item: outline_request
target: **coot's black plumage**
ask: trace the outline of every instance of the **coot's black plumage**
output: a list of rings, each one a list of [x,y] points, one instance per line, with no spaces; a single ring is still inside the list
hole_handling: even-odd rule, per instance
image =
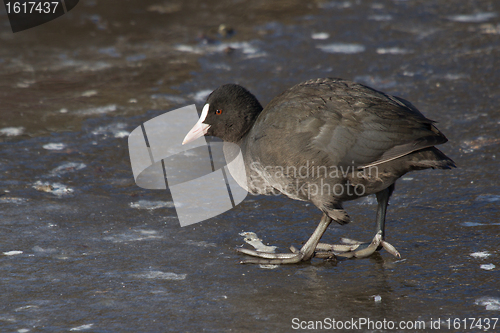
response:
[[[431,168],[447,169],[455,166],[454,162],[433,146],[447,142],[446,137],[408,101],[388,95],[363,85],[340,79],[324,78],[303,82],[287,90],[273,99],[264,109],[251,93],[239,85],[227,84],[216,89],[208,98],[199,121],[186,137],[183,143],[191,141],[203,135],[215,136],[240,146],[246,170],[248,190],[254,193],[269,194],[278,191],[294,199],[312,202],[324,213],[319,225],[311,237],[299,251],[292,248],[292,253],[284,254],[265,253],[246,249],[238,251],[261,258],[243,261],[249,263],[293,263],[317,257],[327,257],[333,254],[349,257],[364,257],[370,255],[378,248],[383,247],[394,255],[399,256],[395,248],[384,240],[385,216],[387,205],[397,179],[409,171]],[[376,194],[378,202],[377,221],[377,232],[371,244],[364,246],[357,243],[340,246],[319,243],[320,238],[332,220],[342,224],[349,223],[349,217],[342,207],[342,202],[370,194]]]

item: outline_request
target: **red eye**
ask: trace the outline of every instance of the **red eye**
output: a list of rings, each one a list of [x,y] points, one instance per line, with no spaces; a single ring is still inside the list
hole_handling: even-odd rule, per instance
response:
[[[217,115],[221,115],[222,114],[222,110],[221,109],[217,109],[216,112]]]

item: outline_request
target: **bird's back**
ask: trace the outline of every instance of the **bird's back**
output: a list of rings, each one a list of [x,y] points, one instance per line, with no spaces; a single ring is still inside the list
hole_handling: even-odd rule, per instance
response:
[[[245,155],[272,172],[269,182],[277,181],[279,186],[284,186],[300,177],[302,182],[313,182],[319,179],[310,173],[306,177],[302,177],[307,169],[314,171],[321,167],[342,169],[347,174],[346,169],[357,170],[371,167],[384,168],[390,165],[392,170],[397,167],[398,171],[384,183],[393,182],[403,174],[414,169],[422,168],[425,163],[417,167],[411,166],[420,159],[437,161],[428,167],[446,167],[453,166],[453,162],[443,154],[435,154],[432,147],[431,152],[420,156],[412,153],[447,142],[446,137],[410,103],[398,97],[390,96],[360,84],[340,79],[327,78],[307,81],[294,86],[276,97],[264,108],[246,138],[244,144]],[[339,175],[338,179],[329,179],[332,185],[336,183],[345,183],[348,177]],[[281,181],[277,171],[284,170]],[[333,172],[326,178],[332,178]],[[298,174],[300,168],[303,172]]]

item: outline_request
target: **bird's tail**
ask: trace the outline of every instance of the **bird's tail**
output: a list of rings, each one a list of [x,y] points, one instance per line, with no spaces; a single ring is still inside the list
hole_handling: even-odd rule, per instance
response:
[[[414,167],[418,169],[425,169],[429,168],[438,169],[449,169],[457,167],[454,161],[447,156],[445,154],[435,147],[431,147],[416,151],[410,154],[412,158],[411,162]]]

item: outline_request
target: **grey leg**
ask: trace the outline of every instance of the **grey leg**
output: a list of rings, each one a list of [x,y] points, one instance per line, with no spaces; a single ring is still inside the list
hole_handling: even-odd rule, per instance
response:
[[[393,183],[392,185],[385,189],[377,193],[376,194],[378,204],[376,220],[376,230],[377,234],[380,230],[382,233],[382,240],[385,236],[385,221],[387,208],[389,199],[393,192],[395,187]]]
[[[385,234],[385,221],[387,208],[390,197],[394,190],[394,183],[392,185],[376,194],[378,204],[376,220],[376,234],[369,246],[368,244],[350,240],[346,240],[346,244],[334,245],[319,243],[316,249],[318,251],[331,251],[338,256],[350,258],[354,257],[359,258],[367,257],[371,255],[376,251],[383,247],[387,251],[400,259],[400,253],[390,244],[384,240]]]
[[[390,244],[384,240],[385,236],[385,225],[386,213],[389,200],[394,190],[395,186],[394,183],[386,189],[376,194],[378,203],[377,216],[376,232],[381,234],[381,240],[380,245],[387,251],[395,256],[399,258],[401,257],[398,251]]]

